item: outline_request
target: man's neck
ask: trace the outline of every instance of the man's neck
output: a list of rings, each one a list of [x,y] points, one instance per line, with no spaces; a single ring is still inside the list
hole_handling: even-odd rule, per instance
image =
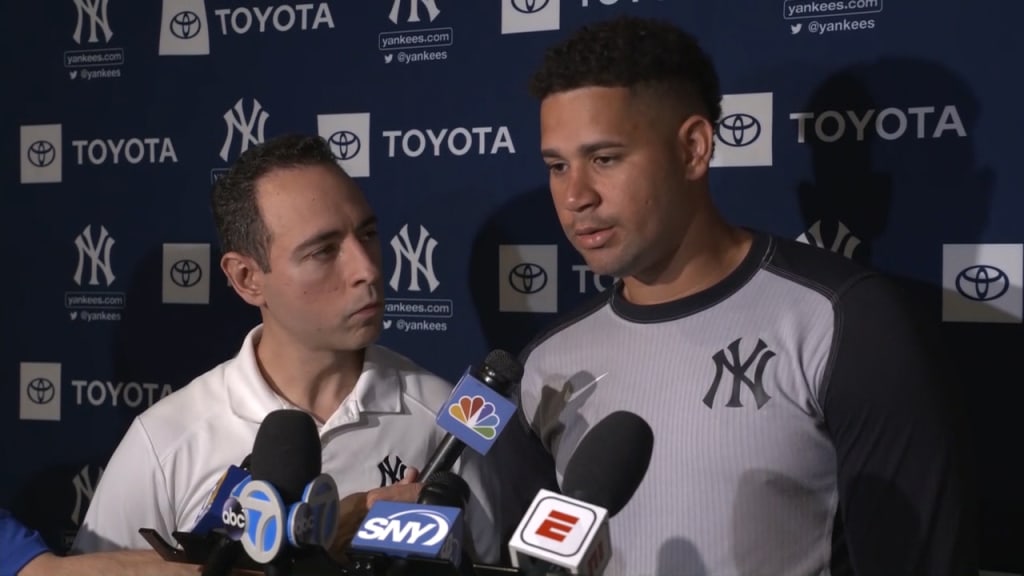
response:
[[[263,377],[275,392],[297,407],[310,413],[321,423],[326,422],[333,414],[341,403],[352,393],[363,369],[364,351],[313,351],[300,346],[272,325],[264,324],[261,336],[256,345],[256,358]]]
[[[752,235],[747,231],[728,224],[711,205],[705,207],[706,212],[693,219],[677,249],[666,257],[654,270],[623,279],[625,297],[629,302],[639,305],[649,305],[672,301],[689,296],[715,285],[736,269],[746,256],[752,244]]]

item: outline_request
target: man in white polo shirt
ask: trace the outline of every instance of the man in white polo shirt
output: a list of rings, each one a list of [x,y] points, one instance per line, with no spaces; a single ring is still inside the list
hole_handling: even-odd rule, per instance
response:
[[[341,529],[349,537],[375,499],[415,501],[421,485],[412,482],[416,467],[422,467],[445,434],[435,423],[435,415],[448,397],[452,385],[395,352],[374,344],[382,329],[383,299],[380,246],[375,216],[357,185],[337,164],[326,142],[319,137],[283,136],[248,150],[214,188],[211,206],[224,252],[220,265],[238,294],[261,312],[263,322],[248,333],[237,356],[207,372],[136,417],[107,465],[72,549],[73,553],[150,548],[137,529],[151,527],[171,543],[173,530],[190,530],[214,485],[229,465],[238,465],[250,453],[259,424],[269,412],[283,408],[300,408],[315,417],[322,442],[324,472],[333,475],[343,499]],[[473,492],[466,516],[478,561],[497,562],[502,545],[489,496],[495,486],[484,480],[480,461],[467,449],[458,470]]]

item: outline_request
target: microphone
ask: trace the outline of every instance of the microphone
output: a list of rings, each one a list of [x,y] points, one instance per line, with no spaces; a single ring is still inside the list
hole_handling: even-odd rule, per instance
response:
[[[463,509],[468,505],[470,494],[470,488],[463,478],[451,471],[439,471],[431,476],[430,480],[422,486],[417,502],[423,504],[446,506]]]
[[[469,502],[470,494],[470,489],[467,483],[458,475],[448,471],[439,471],[431,476],[421,489],[417,503],[422,504],[455,508],[464,511]],[[406,557],[391,559],[385,576],[404,576],[414,574],[422,574],[425,568]],[[461,576],[476,576],[472,561],[468,556],[466,548],[463,544],[451,552],[454,570],[452,574],[456,572]]]
[[[421,477],[427,480],[436,473],[451,470],[467,445],[480,454],[486,454],[516,411],[516,405],[504,396],[514,384],[522,378],[523,366],[509,353],[503,350],[492,350],[478,368],[469,367],[453,390],[448,401],[439,412],[436,419],[438,425],[447,433],[421,472]]]
[[[242,462],[240,467],[232,465],[223,473],[211,492],[206,504],[200,511],[190,533],[194,536],[204,536],[211,535],[214,539],[212,547],[202,572],[202,576],[213,576],[217,574],[226,574],[237,560],[242,548],[237,541],[237,536],[233,537],[227,529],[230,525],[226,506],[233,490],[240,483],[249,480],[248,470],[251,460],[251,453]]]
[[[204,535],[214,532],[224,532],[224,522],[222,515],[224,505],[232,490],[241,482],[249,478],[248,463],[243,461],[243,467],[231,465],[222,475],[211,491],[206,503],[196,516],[196,519],[190,531],[193,535]]]
[[[648,469],[653,448],[653,431],[641,417],[629,412],[617,411],[604,418],[585,435],[568,462],[563,479],[561,494],[547,490],[540,490],[508,543],[513,566],[524,569],[527,574],[560,574],[601,576],[611,556],[610,530],[608,520],[624,508],[640,485]]]
[[[230,466],[218,481],[189,532],[176,531],[172,533],[181,548],[172,548],[154,529],[142,528],[138,530],[165,561],[202,565],[202,576],[226,575],[234,568],[255,569],[262,564],[267,573],[287,572],[293,552],[315,561],[330,560],[327,556],[309,556],[306,552],[329,548],[335,538],[340,504],[336,482],[330,475],[320,473],[322,459],[319,436],[312,418],[306,413],[296,410],[278,410],[267,415],[257,432],[253,452],[244,459],[240,467]]]
[[[415,559],[441,559],[457,569],[462,565],[463,510],[469,498],[469,489],[464,480],[454,474],[440,471],[423,485],[418,503],[378,501],[373,504],[352,540],[351,550],[357,554],[380,555],[387,557],[390,565],[389,575],[396,576],[415,564]]]
[[[337,487],[331,476],[321,473],[322,458],[320,441],[314,421],[307,413],[297,410],[282,409],[269,413],[259,427],[253,447],[250,478],[236,485],[224,506],[224,513],[250,559],[264,566],[264,574],[287,576],[290,572],[297,548],[308,545],[326,547],[333,541],[338,509]]]

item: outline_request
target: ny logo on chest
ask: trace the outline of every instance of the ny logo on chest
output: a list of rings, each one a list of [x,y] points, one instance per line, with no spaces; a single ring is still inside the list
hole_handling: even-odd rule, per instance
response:
[[[376,465],[380,474],[380,487],[398,483],[403,478],[407,468],[399,456],[387,456]]]
[[[763,378],[769,361],[776,355],[762,339],[758,338],[753,348],[746,357],[742,357],[741,346],[742,338],[737,338],[726,347],[714,353],[712,357],[715,367],[715,376],[702,402],[709,408],[713,408],[716,397],[726,373],[732,376],[730,394],[724,407],[735,408],[742,408],[741,396],[744,386],[751,392],[757,409],[761,409],[772,397],[765,391]]]

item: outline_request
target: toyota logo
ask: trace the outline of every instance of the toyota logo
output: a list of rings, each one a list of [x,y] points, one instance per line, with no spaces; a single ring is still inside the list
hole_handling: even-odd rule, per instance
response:
[[[1008,291],[1010,283],[1007,274],[998,268],[987,265],[975,265],[964,269],[957,275],[955,285],[958,292],[966,298],[975,301],[989,301],[997,299]]]
[[[509,273],[508,280],[512,288],[518,292],[525,294],[534,294],[543,290],[546,285],[548,280],[548,276],[545,270],[541,266],[530,263],[520,263],[511,269]]]
[[[333,154],[337,160],[349,160],[356,157],[359,153],[361,149],[361,142],[359,138],[355,133],[345,130],[342,130],[332,133],[328,140]]]
[[[170,31],[175,37],[185,40],[195,38],[200,32],[202,27],[202,23],[198,15],[191,11],[183,11],[174,15],[169,24]]]
[[[528,14],[533,14],[539,12],[545,8],[546,8],[550,0],[510,0],[513,8],[521,13]]]
[[[56,150],[54,146],[51,142],[44,140],[38,140],[29,145],[27,152],[27,158],[30,163],[37,167],[44,167],[48,166],[54,162],[56,155]]]
[[[26,393],[30,401],[40,405],[47,404],[54,399],[56,390],[54,384],[49,380],[45,378],[35,378],[28,383]]]
[[[202,267],[196,262],[189,259],[182,259],[175,262],[170,269],[170,277],[173,283],[181,287],[186,288],[194,286],[199,283],[202,276]]]
[[[759,138],[762,129],[760,123],[754,116],[744,113],[734,113],[721,119],[716,128],[716,135],[723,144],[733,147],[742,147],[752,144]]]

